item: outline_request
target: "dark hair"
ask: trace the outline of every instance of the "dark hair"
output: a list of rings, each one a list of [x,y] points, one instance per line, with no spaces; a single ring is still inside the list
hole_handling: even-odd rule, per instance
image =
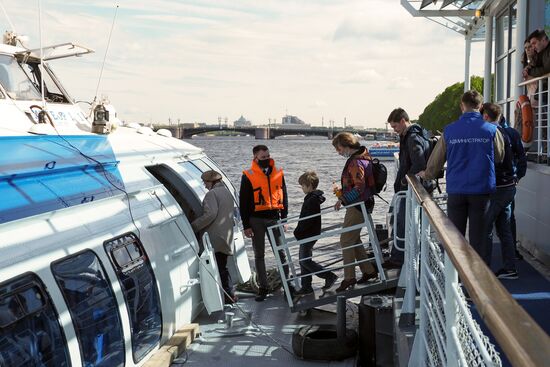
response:
[[[269,150],[267,146],[265,145],[255,145],[252,150],[253,154],[255,154],[260,151],[267,151]]]
[[[332,144],[335,148],[339,146],[344,147],[348,147],[354,149],[358,149],[362,146],[361,145],[356,137],[352,134],[348,132],[340,132],[333,138],[332,143]]]
[[[402,118],[406,121],[410,121],[407,113],[404,109],[400,108],[395,108],[390,114],[387,120],[387,122],[391,123],[392,122],[400,122]]]
[[[298,182],[300,185],[304,185],[309,186],[315,189],[317,188],[319,183],[319,179],[315,171],[309,170],[305,172],[299,177]]]
[[[499,118],[500,114],[501,116],[502,111],[501,107],[497,104],[491,103],[484,103],[480,109],[480,113],[485,114],[487,114],[491,122],[498,122]]]
[[[470,90],[465,92],[462,96],[461,101],[466,107],[473,109],[479,109],[483,101],[483,97],[480,93],[475,90]]]
[[[531,33],[528,37],[527,39],[530,43],[531,39],[535,38],[539,40],[543,40],[544,38],[548,39],[548,37],[543,29],[537,29]]]

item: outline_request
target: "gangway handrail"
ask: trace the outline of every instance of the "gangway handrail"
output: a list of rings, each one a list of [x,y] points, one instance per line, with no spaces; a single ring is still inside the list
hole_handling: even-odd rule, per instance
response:
[[[426,191],[417,178],[411,175],[407,175],[407,180],[439,238],[441,244],[457,271],[460,279],[474,302],[481,317],[510,361],[515,366],[544,366],[550,361],[550,338],[543,330],[519,304],[514,299],[460,232]]]

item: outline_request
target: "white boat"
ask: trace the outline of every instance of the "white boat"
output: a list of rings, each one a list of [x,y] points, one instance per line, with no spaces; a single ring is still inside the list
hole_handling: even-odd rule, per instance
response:
[[[179,329],[188,324],[206,307],[209,312],[220,311],[220,289],[215,282],[217,272],[211,251],[206,247],[199,261],[200,245],[189,223],[201,212],[201,203],[206,191],[200,178],[202,171],[214,169],[222,173],[223,181],[237,200],[235,190],[220,168],[198,148],[172,137],[168,130],[156,132],[136,124],[115,127],[112,107],[99,103],[94,106],[93,123],[75,104],[46,62],[41,69],[37,51],[1,44],[0,49],[0,144],[3,153],[0,162],[0,366],[128,366],[141,365]],[[235,281],[249,280],[250,270],[236,208],[234,255],[228,265]],[[44,61],[92,52],[72,43],[44,49]],[[40,92],[42,75],[44,80],[44,100]]]

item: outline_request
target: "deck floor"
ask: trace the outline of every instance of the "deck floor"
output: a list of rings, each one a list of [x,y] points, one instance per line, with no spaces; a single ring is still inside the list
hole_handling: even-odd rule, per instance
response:
[[[253,295],[240,293],[238,305],[246,312],[251,312],[252,320],[270,336],[263,335],[254,325],[250,325],[248,331],[243,335],[226,335],[225,324],[217,322],[224,319],[223,311],[209,315],[204,310],[195,321],[200,324],[201,337],[192,344],[188,350],[186,356],[181,356],[180,361],[185,361],[185,366],[260,366],[264,367],[277,366],[291,367],[296,366],[338,366],[344,367],[356,365],[356,358],[332,362],[300,360],[293,355],[291,343],[293,331],[304,325],[317,324],[336,324],[336,316],[335,312],[314,309],[307,312],[292,313],[281,292],[277,292],[269,297],[263,302],[255,302]],[[357,307],[348,299],[347,315],[348,327],[356,329],[358,320]],[[233,323],[236,330],[247,330],[243,322],[238,320]],[[241,318],[241,312],[235,308],[226,307],[226,312],[235,312],[235,318]],[[178,363],[171,365],[177,367]]]

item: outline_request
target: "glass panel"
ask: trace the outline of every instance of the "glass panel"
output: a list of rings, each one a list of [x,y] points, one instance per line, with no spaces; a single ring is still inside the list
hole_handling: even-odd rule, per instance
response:
[[[84,366],[99,366],[103,367],[124,366],[124,347],[121,323],[117,303],[104,270],[97,256],[91,251],[86,251],[56,262],[52,266],[52,271],[68,306],[76,331]]]
[[[5,55],[0,55],[0,82],[10,97],[14,99],[23,100],[41,100],[41,95],[35,84],[30,80],[17,62],[13,57]]]
[[[504,40],[505,42],[504,30],[503,17],[499,17],[496,19],[495,26],[495,54],[496,58],[499,58],[505,51],[505,45]]]
[[[139,248],[136,244],[131,244],[126,247],[132,259],[133,260],[137,259],[143,256]]]
[[[153,272],[144,250],[138,238],[132,234],[123,235],[124,241],[124,248],[131,254],[133,259],[136,254],[142,260],[140,264],[145,266],[122,267],[114,263],[115,270],[119,279],[127,306],[131,325],[133,358],[135,363],[139,362],[143,358],[160,342],[162,325],[161,314],[160,301]],[[104,246],[107,253],[115,254],[113,248],[121,244],[116,238],[109,241],[105,242]],[[110,256],[112,261],[114,256]]]
[[[516,57],[516,53],[517,52],[513,51],[510,54],[509,58],[510,64],[510,93],[513,94],[513,91],[516,86],[521,80],[519,81],[516,80],[517,75],[516,70],[516,63],[517,65]],[[508,95],[509,98],[512,95]]]
[[[506,97],[506,75],[507,71],[506,64],[506,58],[505,58],[497,62],[496,67],[496,101],[503,101]]]
[[[205,187],[201,178],[202,172],[194,165],[190,162],[183,162],[178,164],[183,168],[182,176],[187,184],[196,193],[202,203],[202,201],[207,191]]]
[[[517,42],[516,38],[517,16],[517,4],[514,4],[512,8],[511,17],[511,41],[510,48],[518,48],[518,46],[522,47],[522,45],[518,45]]]
[[[129,263],[132,260],[125,246],[117,249],[113,250],[113,256],[115,260],[117,265],[122,267]]]
[[[0,285],[0,310],[0,366],[27,366],[62,367],[70,365],[66,342],[59,323],[57,314],[48,295],[39,279],[35,275],[29,274],[14,280],[10,280]]]

